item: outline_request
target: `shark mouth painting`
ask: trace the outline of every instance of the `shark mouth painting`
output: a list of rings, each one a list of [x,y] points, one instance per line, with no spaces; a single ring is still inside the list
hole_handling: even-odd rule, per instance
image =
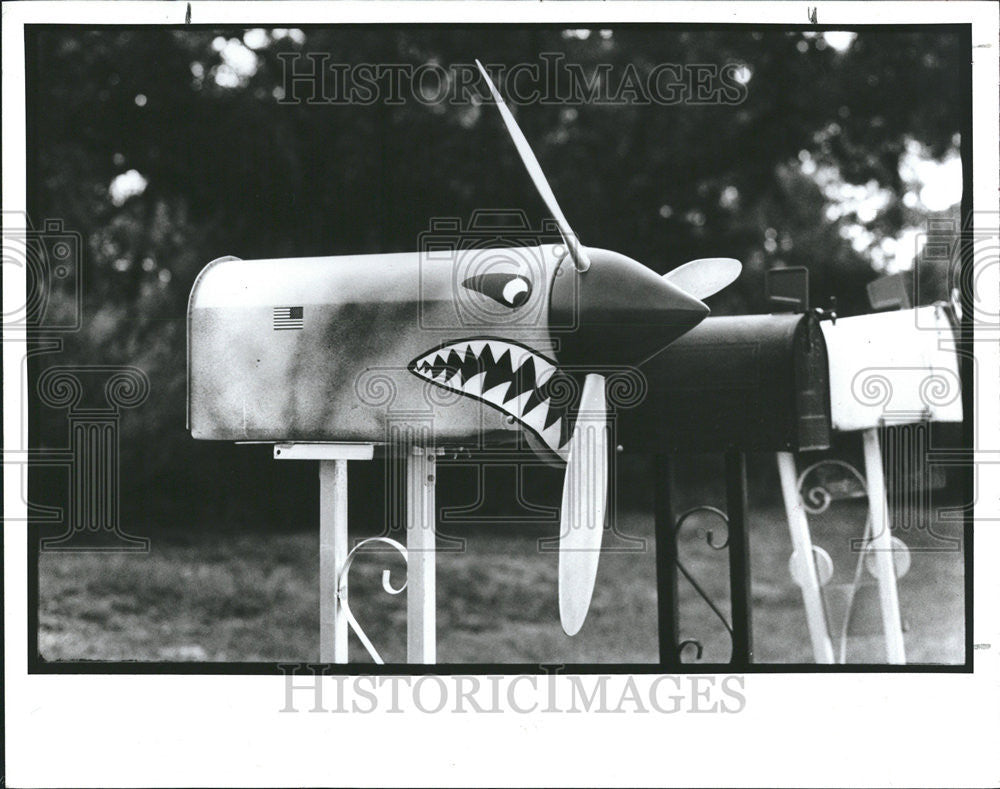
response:
[[[494,338],[472,338],[447,343],[414,359],[408,367],[412,373],[441,387],[484,402],[513,418],[539,438],[552,451],[562,456],[571,433],[567,411],[572,394],[578,387],[571,377],[559,370],[555,363],[529,348],[511,341]]]

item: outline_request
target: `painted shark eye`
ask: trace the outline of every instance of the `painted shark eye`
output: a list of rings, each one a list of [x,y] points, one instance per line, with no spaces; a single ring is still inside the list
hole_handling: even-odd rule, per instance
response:
[[[527,299],[530,290],[528,282],[523,277],[515,277],[504,286],[502,294],[504,301],[512,307],[518,306]]]
[[[462,283],[464,287],[478,292],[505,306],[516,309],[527,301],[531,293],[531,282],[521,274],[495,273],[489,273],[471,277]]]

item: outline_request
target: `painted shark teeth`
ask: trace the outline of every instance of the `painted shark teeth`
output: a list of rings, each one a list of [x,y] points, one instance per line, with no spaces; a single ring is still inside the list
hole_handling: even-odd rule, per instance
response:
[[[553,363],[524,346],[499,339],[471,339],[448,344],[415,359],[409,367],[413,373],[440,386],[483,401],[515,418],[539,437],[549,448],[558,453],[569,439],[565,404],[553,405],[548,393],[550,383],[558,371]]]

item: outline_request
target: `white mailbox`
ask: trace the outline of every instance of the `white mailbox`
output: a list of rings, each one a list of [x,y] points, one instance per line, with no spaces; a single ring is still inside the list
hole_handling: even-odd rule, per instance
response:
[[[957,323],[954,305],[943,304],[878,313],[823,322],[822,329],[828,352],[831,427],[840,432],[861,432],[864,454],[864,479],[869,505],[864,541],[878,585],[887,656],[889,663],[906,663],[896,577],[898,568],[905,565],[906,547],[890,533],[880,434],[882,427],[931,422],[962,422],[962,393],[957,350]],[[778,465],[793,547],[791,571],[802,592],[816,662],[836,662],[820,588],[833,570],[828,554],[813,545],[799,488],[808,471],[799,476],[791,453],[779,453]]]
[[[877,427],[889,416],[894,424],[910,421],[962,422],[963,414],[955,330],[944,306],[937,305],[852,317],[822,324],[828,352],[832,427],[840,431],[854,431]]]

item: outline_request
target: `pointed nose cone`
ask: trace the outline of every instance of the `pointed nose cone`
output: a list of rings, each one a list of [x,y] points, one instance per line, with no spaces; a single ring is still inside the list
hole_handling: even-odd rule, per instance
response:
[[[664,348],[703,320],[710,313],[707,306],[638,262],[621,254],[599,249],[587,248],[592,264],[586,272],[578,272],[569,258],[564,259],[556,273],[552,286],[550,324],[554,335],[559,341],[559,362],[571,366],[638,364]]]

